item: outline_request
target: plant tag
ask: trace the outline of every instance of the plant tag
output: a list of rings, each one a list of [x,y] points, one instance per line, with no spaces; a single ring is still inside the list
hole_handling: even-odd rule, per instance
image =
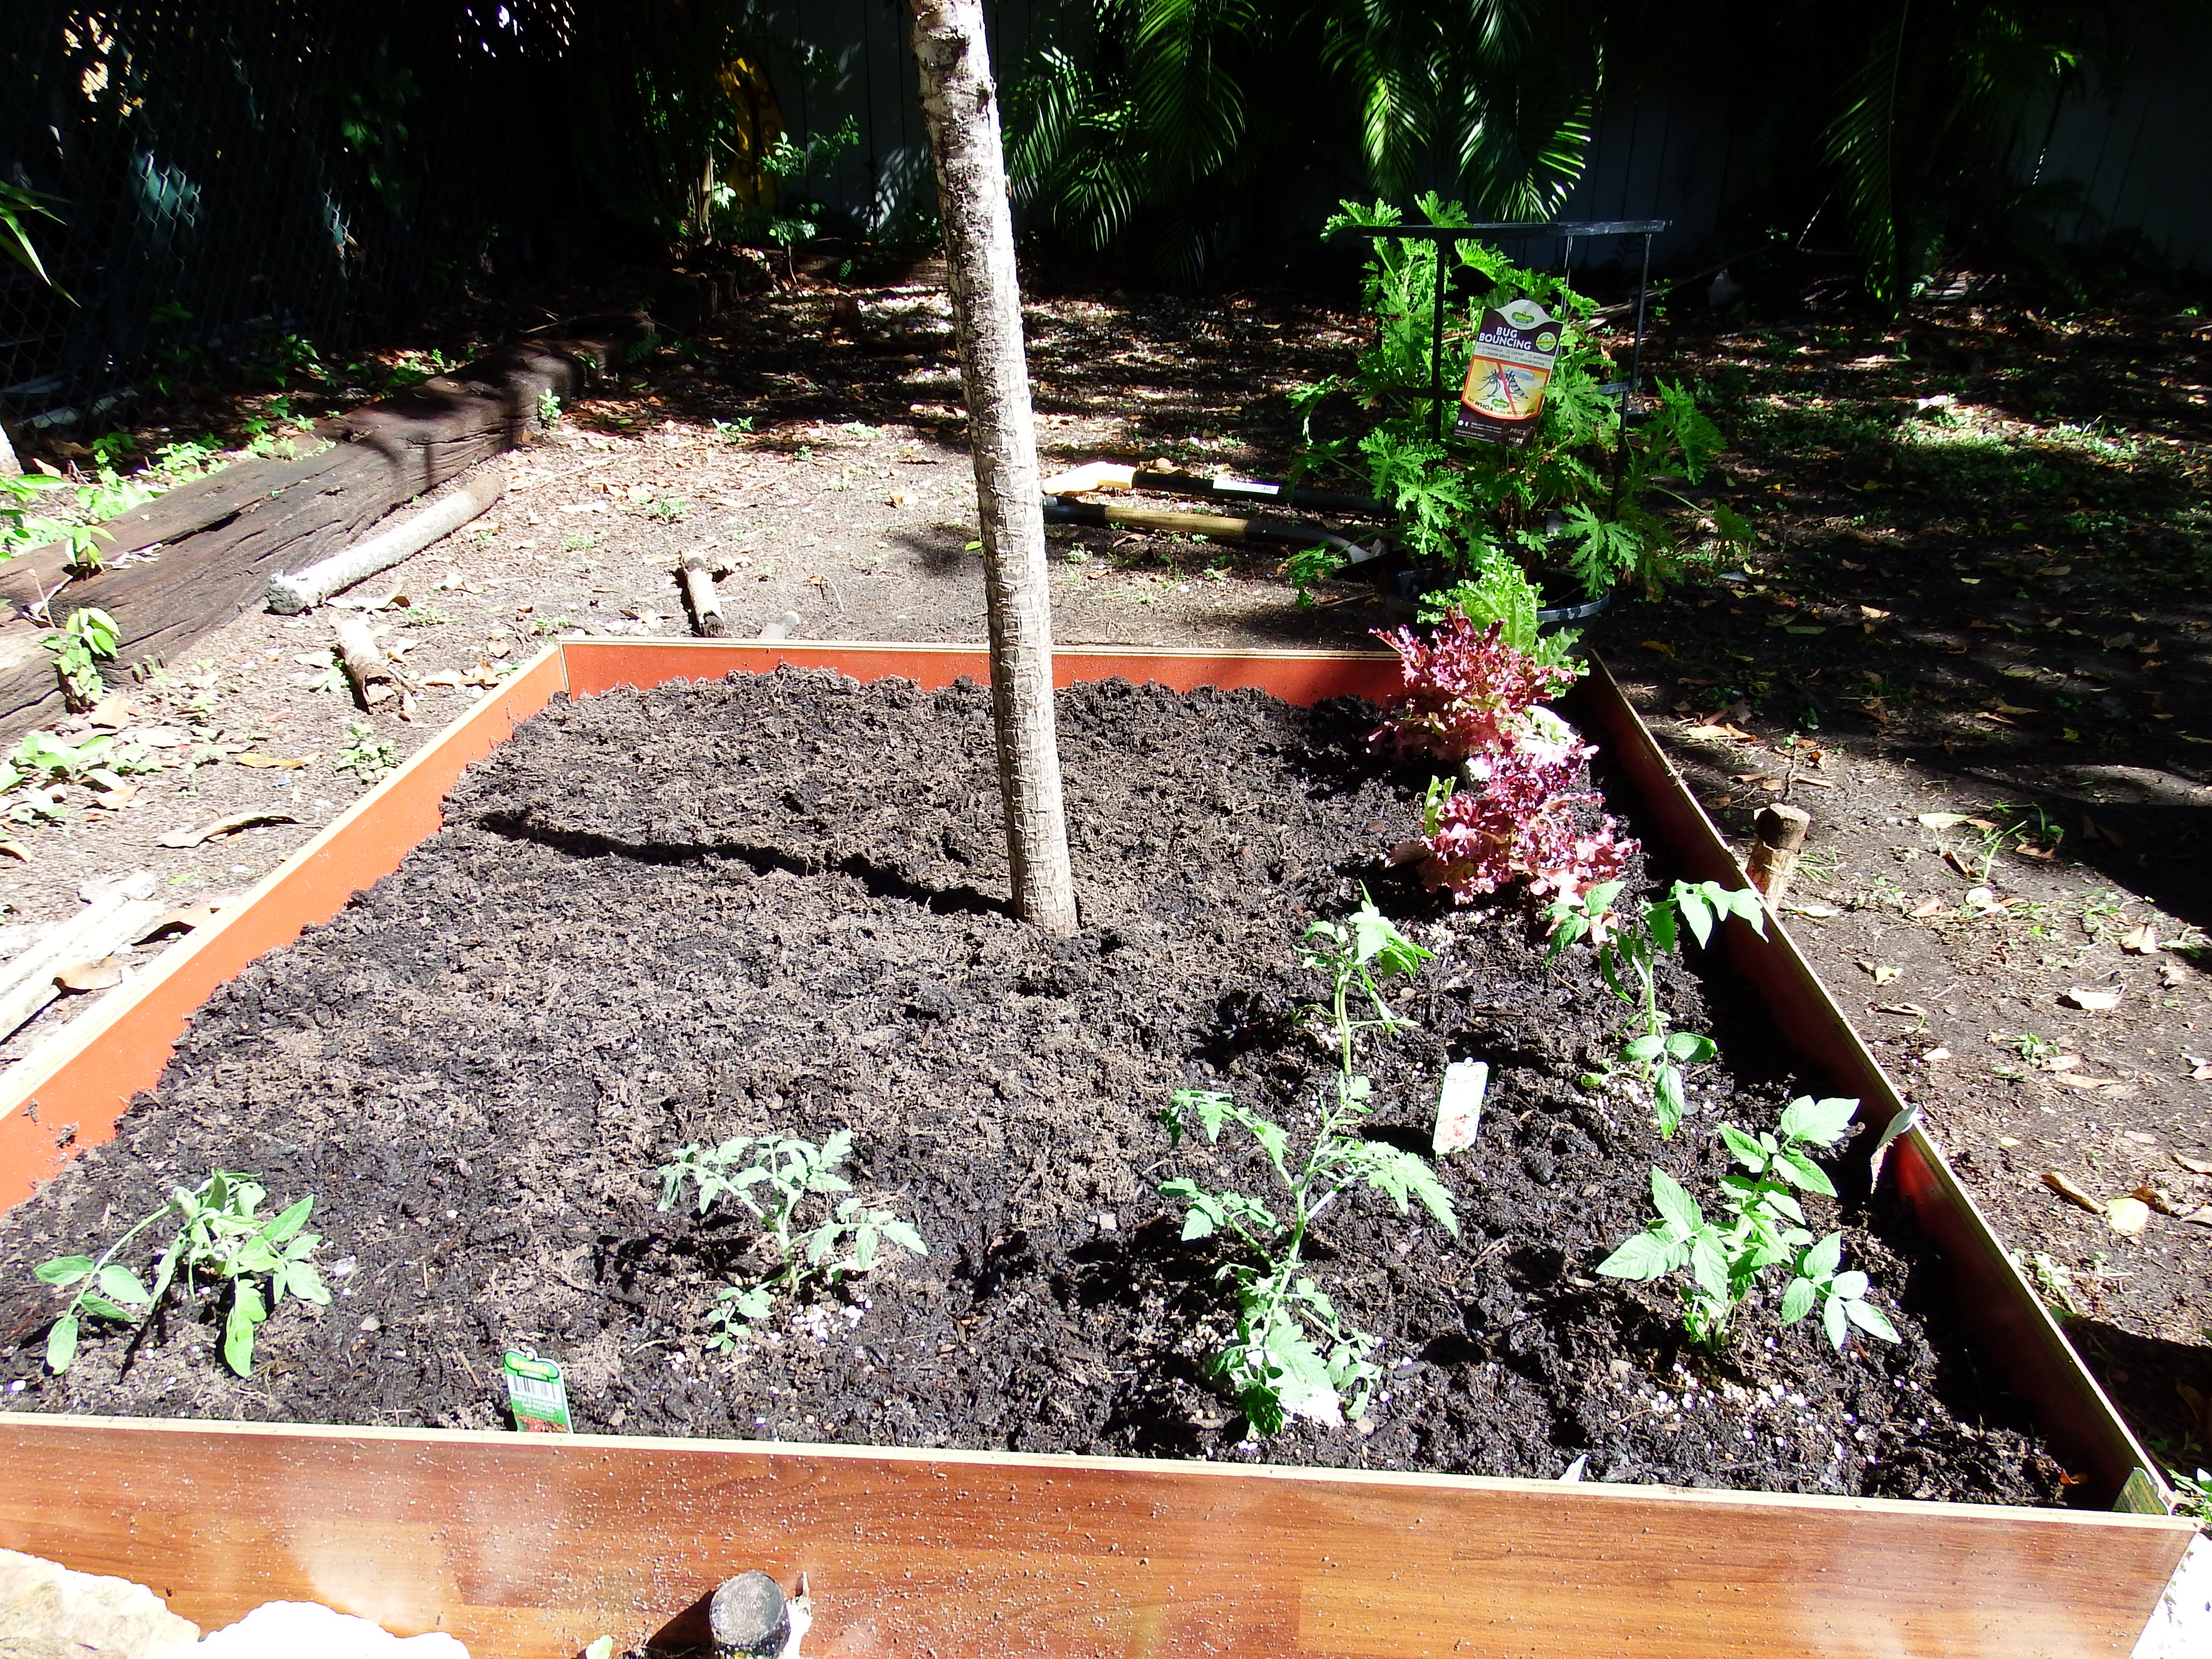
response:
[[[504,1353],[501,1369],[507,1392],[508,1402],[517,1428],[526,1432],[569,1433],[574,1431],[562,1370],[558,1362],[526,1349]]]
[[[1439,1097],[1432,1144],[1434,1152],[1440,1155],[1469,1148],[1476,1138],[1489,1077],[1487,1062],[1463,1060],[1447,1066]]]
[[[1546,390],[1560,343],[1560,325],[1534,301],[1522,297],[1502,307],[1486,307],[1482,313],[1462,392],[1455,429],[1462,435],[1506,447],[1527,447],[1536,432]]]

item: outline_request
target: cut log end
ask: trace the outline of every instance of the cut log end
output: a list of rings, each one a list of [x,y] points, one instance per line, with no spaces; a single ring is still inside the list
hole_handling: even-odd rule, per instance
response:
[[[678,569],[678,580],[692,617],[695,633],[714,639],[726,636],[730,631],[715,586],[715,577],[726,572],[728,566],[702,552],[685,555]]]
[[[1763,808],[1755,819],[1755,838],[1746,858],[1746,873],[1753,887],[1771,901],[1780,898],[1788,888],[1811,825],[1810,814],[1802,808],[1785,805],[1773,805]]]

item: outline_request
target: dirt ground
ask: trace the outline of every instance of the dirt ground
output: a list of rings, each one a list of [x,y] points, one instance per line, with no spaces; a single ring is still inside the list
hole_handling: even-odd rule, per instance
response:
[[[2186,1471],[2212,1441],[2212,1227],[2187,1218],[2211,1207],[2212,987],[2204,972],[2212,889],[2201,874],[2212,817],[2212,683],[2205,442],[2212,338],[2195,317],[2148,309],[2057,319],[1962,297],[1885,325],[1777,300],[1760,316],[1662,315],[1646,362],[1699,383],[1733,444],[1710,489],[1758,523],[1757,550],[1694,561],[1671,597],[1626,605],[1590,634],[1733,836],[1766,799],[1806,805],[1816,824],[1787,921],[1905,1089],[2154,1449]],[[738,635],[789,611],[807,637],[977,639],[982,634],[972,508],[944,295],[915,286],[756,296],[569,410],[550,440],[515,458],[509,496],[485,519],[361,590],[419,680],[489,678],[559,634],[684,634],[673,567],[684,550],[711,547],[736,567],[720,589]],[[190,898],[255,880],[368,785],[346,700],[327,690],[329,621],[247,615],[129,693],[125,727],[157,727],[168,745],[126,802],[79,800],[67,822],[15,826],[0,895],[25,925],[64,914],[82,879],[143,868]],[[1040,434],[1048,463],[1105,457],[1280,475],[1293,430],[1281,389],[1345,364],[1360,325],[1351,313],[1279,292],[1187,299],[1050,294],[1030,306]],[[1356,643],[1384,617],[1350,586],[1299,609],[1265,548],[1090,531],[1053,533],[1056,631],[1066,642]],[[402,756],[478,694],[471,684],[427,685],[410,723],[378,715],[374,738]],[[295,818],[183,851],[158,846],[164,834],[260,807]],[[2097,1203],[2141,1190],[2153,1212],[2134,1235],[2046,1183],[2050,1174]],[[6,1052],[18,1054],[73,1006],[30,1027]]]

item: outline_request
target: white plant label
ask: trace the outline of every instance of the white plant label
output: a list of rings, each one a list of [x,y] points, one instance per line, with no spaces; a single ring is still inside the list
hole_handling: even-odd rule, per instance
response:
[[[1448,1065],[1439,1095],[1432,1144],[1434,1152],[1439,1155],[1464,1150],[1474,1144],[1489,1079],[1488,1063],[1479,1060],[1461,1060]]]

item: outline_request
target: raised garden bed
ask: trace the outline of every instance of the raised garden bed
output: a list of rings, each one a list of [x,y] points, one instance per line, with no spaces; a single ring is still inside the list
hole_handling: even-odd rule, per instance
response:
[[[691,726],[659,698],[611,698],[557,716],[465,787],[451,832],[334,927],[249,975],[204,1014],[155,1105],[126,1120],[123,1186],[225,1160],[325,1197],[318,1224],[356,1260],[354,1291],[287,1352],[276,1322],[249,1394],[216,1385],[199,1334],[179,1329],[110,1389],[89,1355],[77,1403],[112,1409],[466,1423],[486,1419],[456,1352],[518,1339],[609,1352],[603,1389],[584,1366],[586,1425],[990,1447],[1240,1456],[1233,1414],[1194,1373],[1213,1256],[1176,1243],[1149,1187],[1174,1161],[1145,1115],[1169,1089],[1209,1076],[1282,1108],[1313,1072],[1294,1007],[1316,994],[1289,963],[1297,913],[1337,914],[1358,878],[1376,881],[1408,785],[1365,757],[1363,716],[1224,697],[1087,690],[1070,706],[1070,773],[1097,836],[1093,929],[1052,951],[995,911],[988,778],[971,692],[834,691],[908,781],[878,790],[775,681],[688,695]],[[1461,1245],[1378,1211],[1344,1218],[1330,1270],[1386,1342],[1386,1401],[1368,1431],[1301,1428],[1266,1447],[1270,1460],[1554,1475],[1571,1444],[1610,1479],[1959,1496],[2043,1500],[2060,1486],[2109,1504],[2140,1459],[1916,1135],[1899,1144],[1895,1213],[1851,1248],[1902,1309],[1909,1340],[1895,1352],[1836,1358],[1804,1328],[1675,1381],[1662,1307],[1583,1280],[1576,1265],[1634,1226],[1647,1146],[1627,1112],[1576,1114],[1575,967],[1552,973],[1516,924],[1442,911],[1397,890],[1445,952],[1420,990],[1425,1035],[1394,1039],[1375,1060],[1385,1133],[1416,1134],[1452,1040],[1501,1063],[1486,1139],[1448,1171],[1469,1225]],[[712,1139],[771,1109],[814,1132],[856,1127],[866,1190],[902,1195],[933,1244],[928,1269],[862,1279],[821,1342],[779,1321],[780,1342],[726,1378],[668,1358],[711,1297],[712,1240],[653,1212],[638,1188],[674,1139]],[[568,680],[576,692],[777,660],[844,662],[942,687],[974,654],[909,649],[574,647],[535,667],[272,880],[263,902],[200,945],[96,1041],[112,1058],[29,1082],[39,1111],[0,1120],[27,1178],[68,1119],[87,1141],[158,1071],[179,1017],[246,960],[398,860],[457,770]],[[2023,1651],[2085,1652],[2138,1625],[2188,1533],[2165,1521],[2007,1510],[1981,1518],[2012,1528],[1966,1597],[1932,1582],[1868,1619],[1869,1647],[1915,1650],[1948,1619],[2022,1620]],[[1743,1535],[1740,1562],[1637,1533],[1625,1507],[1585,1540],[1609,1585],[1735,1584],[1793,1526],[1846,1536],[1967,1523],[1948,1505],[1706,1498]],[[1262,682],[1297,701],[1387,688],[1387,659],[1066,656],[1062,675]],[[1735,940],[1810,1062],[1881,1115],[1895,1103],[1782,938]],[[1581,708],[1686,876],[1725,858],[1601,679]],[[1756,1017],[1724,976],[1706,988],[1737,1072],[1720,1083],[1736,1116],[1772,1113],[1800,1062],[1749,1037]],[[1249,1583],[1258,1556],[1217,1564],[1244,1587],[1165,1590],[1167,1632],[1241,1641],[1295,1588]],[[1680,1506],[1681,1495],[1407,1476],[1453,1526],[1519,1502]],[[978,1607],[886,1605],[856,1589],[845,1616],[942,1640],[977,1639]],[[401,1098],[430,1109],[469,1163],[405,1169],[401,1139],[375,1127]],[[907,1467],[882,1453],[745,1449],[722,1454],[842,1480]],[[1805,1614],[1839,1620],[1859,1590],[1810,1582],[1761,1601],[1777,1641]],[[537,1032],[574,1092],[502,1083],[489,1055]],[[92,1194],[85,1165],[12,1222],[11,1256],[81,1243],[23,1237]],[[1155,1467],[1024,1462],[931,1452],[942,1469],[1075,1468],[1133,1495]],[[345,981],[368,1018],[327,1051],[281,997],[327,1006]],[[1580,1644],[1659,1626],[1632,1595],[1557,1624]],[[1468,1610],[1434,1583],[1425,1634],[1400,1627],[1376,1650],[1448,1650]],[[1946,1304],[1960,1280],[2002,1333],[1977,1370]],[[1082,1577],[1093,1552],[1140,1546],[1086,1525],[1093,1538],[1040,1549],[1038,1571]],[[1374,1489],[1334,1474],[1270,1476],[1325,1513]],[[842,1521],[764,1564],[846,1571]],[[2000,1376],[2040,1409],[2054,1458],[2034,1449]],[[554,1020],[556,974],[594,1026],[563,1036]],[[1121,1650],[1076,1620],[1054,1638],[1059,1651]],[[2057,1536],[2072,1571],[2096,1557],[2106,1587],[2052,1577]],[[62,1430],[19,1418],[7,1430],[27,1455]],[[164,1456],[183,1431],[69,1430],[130,1437]],[[1158,1489],[1169,1499],[1231,1472],[1187,1470]],[[1085,750],[1133,714],[1134,748]],[[1130,1037],[1136,1058],[1100,1058],[1099,1031]],[[385,1454],[349,1441],[339,1461],[360,1473]],[[1096,1615],[1125,1629],[1131,1603],[1112,1590]],[[286,1450],[327,1463],[333,1442],[302,1436]],[[1316,1626],[1303,1639],[1317,1650],[1365,1650]],[[802,986],[836,1005],[829,1019],[799,1011]],[[717,788],[742,770],[787,793]],[[1210,775],[1176,783],[1175,749]],[[1662,1160],[1697,1168],[1688,1137]]]

